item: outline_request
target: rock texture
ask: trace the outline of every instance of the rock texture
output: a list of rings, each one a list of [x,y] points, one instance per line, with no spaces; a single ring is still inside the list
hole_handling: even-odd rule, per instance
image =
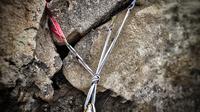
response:
[[[80,39],[80,35],[84,35],[91,30],[91,29],[96,27],[107,20],[115,13],[119,10],[121,9],[129,3],[130,3],[130,0],[54,0],[52,4],[51,8],[55,15],[58,16],[59,23],[62,24],[61,26],[65,34],[69,41],[73,43]]]
[[[53,77],[54,74],[60,70],[62,65],[62,61],[59,55],[56,51],[56,49],[52,39],[49,31],[43,26],[43,28],[42,26],[38,32],[38,35],[36,37],[36,44],[35,55],[37,58],[39,60],[46,64],[49,70],[47,75],[50,77]]]
[[[200,4],[198,0],[193,0],[189,1],[185,0],[137,0],[136,6],[129,17],[117,44],[103,70],[102,76],[98,88],[100,92],[97,95],[97,103],[96,101],[97,112],[180,112],[199,112],[200,94],[200,72],[199,59],[200,55],[199,22],[200,18],[199,9]],[[1,0],[0,5],[0,108],[1,112],[63,112],[73,112],[82,111],[84,102],[86,96],[84,92],[88,91],[91,82],[91,78],[87,72],[78,63],[70,53],[64,61],[63,69],[61,70],[62,63],[61,59],[68,54],[67,48],[62,46],[55,47],[51,37],[53,37],[46,26],[47,17],[44,12],[45,4],[45,0]],[[115,33],[125,14],[125,11],[121,12],[132,0],[52,0],[51,9],[61,25],[68,40],[74,44],[82,37],[83,38],[75,47],[88,64],[95,70],[99,57],[107,32],[105,26],[109,24],[108,20],[117,13],[113,32]],[[55,50],[58,49],[60,56]]]
[[[58,75],[57,73],[53,79],[53,80],[58,87],[60,89],[55,90],[54,102],[50,104],[46,103],[42,104],[36,111],[43,112],[43,111],[52,112],[72,112],[83,111],[83,107],[84,103],[83,103],[86,97],[83,92],[80,91],[73,87],[72,86],[64,77],[62,74],[58,73]],[[98,93],[97,98],[96,106],[98,112],[132,112],[132,110],[136,110],[135,108],[136,106],[134,102],[129,101],[125,101],[123,98],[119,97],[115,97],[115,98],[111,96],[112,92],[110,91],[106,91],[102,93]]]
[[[36,47],[35,37],[37,34],[37,30],[39,27],[40,20],[42,16],[44,4],[44,2],[39,1],[35,0],[31,2],[13,1],[2,0],[0,4],[1,4],[1,13],[0,17],[1,25],[1,35],[0,33],[1,39],[0,43],[1,42],[0,46],[1,52],[1,84],[3,84],[8,87],[12,87],[14,86],[18,76],[17,73],[18,72],[16,69],[31,62],[33,56],[35,45]],[[7,78],[2,79],[3,76],[7,76]]]
[[[129,17],[120,37],[103,71],[99,85],[100,90],[108,89],[129,100],[135,101],[138,105],[136,110],[145,112],[154,111],[160,112],[164,111],[171,112],[177,111],[182,112],[193,111],[191,112],[199,111],[200,107],[198,105],[200,98],[200,85],[199,73],[200,69],[199,61],[200,54],[199,50],[200,48],[199,44],[200,42],[199,33],[200,27],[199,23],[200,15],[199,10],[200,2],[197,0],[191,1],[171,1],[166,2],[162,1],[155,1],[155,3],[147,7],[142,7],[134,9]],[[103,43],[105,39],[106,31],[104,25],[91,32],[78,43],[75,47],[77,50],[86,61],[95,70],[98,62]],[[70,53],[64,61],[64,67],[63,71],[66,78],[73,86],[85,92],[89,88],[91,81],[91,77],[76,60]],[[125,10],[117,16],[116,24],[114,28],[114,33],[121,22],[125,14]]]
[[[45,5],[45,1],[37,0],[28,1],[20,0],[2,0],[0,3],[0,48],[1,52],[0,57],[0,91],[10,91],[5,93],[5,94],[1,96],[0,102],[2,106],[0,109],[4,112],[4,104],[9,106],[16,105],[19,103],[22,103],[18,108],[22,109],[22,111],[33,111],[38,105],[38,101],[34,98],[40,98],[45,101],[48,101],[52,99],[54,92],[52,85],[51,77],[61,68],[62,63],[60,58],[58,54],[56,53],[55,48],[50,36],[49,32],[45,29],[44,24],[45,22],[41,19],[43,15]],[[3,100],[5,96],[10,97],[5,100]],[[10,98],[13,102],[8,102]],[[17,111],[11,109],[9,111]]]

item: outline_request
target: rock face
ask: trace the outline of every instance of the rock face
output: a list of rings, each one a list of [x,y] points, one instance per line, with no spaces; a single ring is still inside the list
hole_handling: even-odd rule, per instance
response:
[[[198,0],[186,1],[180,2],[176,1],[155,3],[147,7],[142,7],[134,9],[131,13],[115,47],[101,75],[101,78],[99,84],[100,91],[107,89],[111,90],[117,94],[124,97],[125,99],[135,101],[138,105],[138,110],[146,112],[153,111],[161,112],[164,111],[177,111],[181,112],[194,111],[192,112],[199,111],[200,107],[198,105],[200,98],[199,96],[200,92],[200,81],[199,77],[200,65],[200,59],[199,45],[200,41],[199,34],[200,26],[199,22],[200,16],[199,10],[200,2]],[[80,54],[95,71],[106,35],[106,31],[104,26],[102,26],[91,32],[78,43],[75,47]],[[64,61],[64,67],[63,71],[66,78],[73,86],[85,92],[89,88],[91,81],[91,77],[76,60],[70,53]],[[118,15],[117,14],[116,24],[113,30],[115,33],[124,16],[126,11],[124,11]]]
[[[114,14],[118,10],[119,10],[125,6],[126,6],[126,4],[130,3],[130,0],[54,0],[52,4],[51,8],[55,15],[58,15],[58,19],[60,23],[66,37],[68,37],[68,41],[72,42],[73,43],[72,41],[77,41],[78,38],[80,38],[80,35],[84,35],[93,28],[104,22],[110,18],[110,16]],[[77,37],[72,39],[71,38],[75,36]]]
[[[44,4],[45,3],[38,0],[35,0],[31,2],[23,2],[24,4],[20,3],[23,1],[14,0],[16,1],[10,1],[4,0],[0,2],[1,6],[1,13],[0,17],[1,25],[1,33],[0,35],[1,39],[0,43],[1,55],[1,83],[8,87],[12,87],[14,86],[18,76],[17,75],[17,68],[27,64],[32,60],[35,46],[36,46],[35,37],[37,34],[37,30],[39,27],[39,23],[42,16]],[[7,78],[2,79],[5,75]]]
[[[177,0],[138,0],[136,7],[131,13],[125,25],[117,43],[102,72],[99,84],[97,98],[96,106],[98,112],[181,112],[200,112],[200,78],[200,67],[199,63],[200,53],[199,22],[200,18],[199,9],[200,4],[198,0],[183,1]],[[59,58],[68,54],[67,49],[62,51],[60,57],[57,52],[54,43],[50,37],[53,37],[46,27],[47,16],[44,12],[45,4],[45,0],[1,0],[0,5],[0,108],[1,112],[13,112],[24,111],[39,112],[43,111],[58,112],[73,112],[82,111],[84,101],[86,96],[83,92],[87,92],[91,82],[91,76],[78,63],[74,57],[70,54],[65,58],[62,71],[61,72],[62,60]],[[128,6],[131,0],[52,0],[53,2],[49,6],[56,16],[63,29],[65,34],[69,41],[74,44],[82,37],[83,38],[75,47],[88,64],[95,70],[107,32],[106,25],[107,20],[117,13],[119,13],[116,17],[115,24],[113,28],[113,37],[122,21],[126,11],[118,12]],[[58,51],[65,47],[61,46],[57,47]]]
[[[12,88],[9,93],[4,95],[10,97],[10,99],[16,99],[16,102],[11,102],[10,106],[11,105],[18,105],[16,103],[25,103],[20,107],[24,111],[32,111],[38,103],[33,97],[34,96],[41,98],[43,100],[48,101],[52,99],[54,92],[52,85],[52,81],[50,79],[57,71],[61,69],[62,62],[58,54],[56,53],[54,45],[52,41],[49,32],[45,28],[41,19],[44,11],[45,4],[45,0],[34,0],[30,1],[16,0],[2,0],[0,3],[0,39],[0,48],[1,52],[0,57],[0,90],[5,91],[9,88]],[[1,98],[1,105],[4,104]],[[0,108],[3,112],[3,109]]]
[[[46,64],[49,70],[47,75],[50,77],[52,77],[59,69],[60,71],[60,69],[62,65],[62,60],[61,60],[59,55],[56,51],[55,44],[54,46],[53,41],[48,30],[43,27],[42,26],[38,32],[38,35],[36,37],[37,40],[36,41],[37,44],[36,45],[35,54],[38,60],[39,60]]]

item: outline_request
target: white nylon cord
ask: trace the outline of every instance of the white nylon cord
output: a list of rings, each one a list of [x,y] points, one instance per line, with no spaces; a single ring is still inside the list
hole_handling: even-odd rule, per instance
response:
[[[107,51],[103,59],[102,60],[102,61],[97,74],[99,74],[101,71],[104,65],[107,60],[109,55],[111,52],[113,48],[116,43],[119,36],[126,21],[128,16],[129,16],[131,9],[134,7],[135,3],[136,0],[134,0],[129,7],[124,19],[119,29],[118,29],[116,37],[115,37]]]
[[[82,66],[93,76],[94,76],[94,72],[93,71],[86,63],[82,58],[76,51],[67,41],[65,38],[65,44],[71,52],[77,59]]]
[[[107,47],[108,47],[108,43],[110,39],[112,32],[111,28],[109,26],[108,29],[108,34],[103,48],[101,56],[99,62],[96,72],[97,75],[99,72],[100,66],[102,65],[102,61],[105,56]]]
[[[131,10],[135,5],[136,0],[133,0],[131,4],[129,6],[126,14],[122,22],[121,26],[120,26],[114,39],[111,43],[108,49],[107,50],[108,45],[111,35],[112,31],[110,27],[108,27],[108,31],[109,31],[103,48],[99,63],[98,64],[97,70],[96,70],[95,74],[93,74],[92,84],[87,95],[87,96],[84,106],[84,112],[96,112],[95,108],[94,104],[95,106],[96,94],[97,84],[99,80],[100,76],[100,72],[102,71],[103,67],[104,66],[106,61],[107,61],[109,55],[114,47],[114,46],[116,43],[119,36],[126,21],[129,15]]]

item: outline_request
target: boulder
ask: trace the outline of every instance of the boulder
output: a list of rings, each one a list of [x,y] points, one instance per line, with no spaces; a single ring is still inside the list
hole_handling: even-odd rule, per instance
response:
[[[103,91],[108,89],[128,100],[130,100],[143,105],[138,105],[139,110],[143,109],[147,112],[155,110],[160,111],[195,111],[196,106],[199,99],[200,90],[199,86],[200,82],[199,76],[200,66],[200,53],[198,49],[200,48],[199,43],[200,43],[199,32],[200,27],[199,22],[200,17],[199,10],[200,2],[197,0],[185,1],[181,2],[175,1],[159,1],[147,6],[142,6],[134,8],[131,12],[116,45],[111,54],[102,72],[98,88],[98,91]],[[81,41],[76,44],[75,48],[92,69],[95,70],[98,63],[107,32],[105,26],[110,23],[107,23],[99,27],[84,37]],[[66,78],[73,86],[85,92],[88,91],[91,84],[91,76],[77,61],[71,53],[64,59],[64,67],[63,71]],[[116,34],[117,29],[121,23],[125,15],[126,11],[123,11],[116,16],[115,24],[112,37]]]

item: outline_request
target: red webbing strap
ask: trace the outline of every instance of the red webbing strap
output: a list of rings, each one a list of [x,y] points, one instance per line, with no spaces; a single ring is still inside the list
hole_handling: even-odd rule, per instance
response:
[[[51,12],[48,7],[48,2],[52,1],[50,0],[46,0],[46,3],[45,10],[52,24],[50,25],[49,26],[50,30],[55,36],[57,40],[60,40],[58,41],[64,43],[65,41],[65,37],[63,32],[59,24],[55,18],[53,16]]]

